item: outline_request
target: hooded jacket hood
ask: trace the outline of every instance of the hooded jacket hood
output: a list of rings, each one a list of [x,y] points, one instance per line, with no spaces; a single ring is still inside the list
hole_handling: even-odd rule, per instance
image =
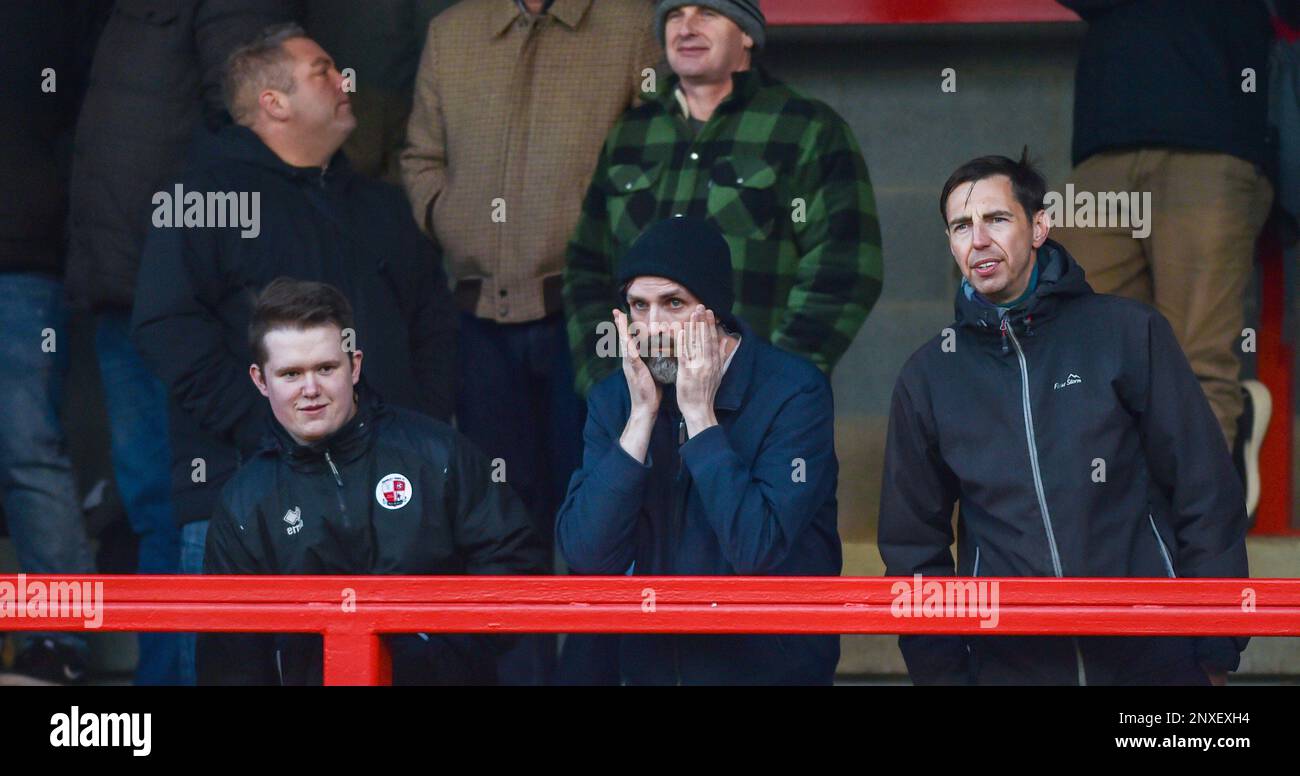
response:
[[[364,378],[353,388],[357,404],[357,412],[331,435],[312,443],[304,445],[295,440],[270,411],[266,413],[267,430],[262,439],[259,453],[280,455],[296,471],[315,471],[327,466],[326,453],[337,463],[348,463],[364,455],[371,445],[374,421],[386,412],[386,407],[377,393],[367,385]]]
[[[1054,315],[1063,300],[1093,293],[1092,289],[1086,281],[1084,271],[1063,246],[1049,238],[1037,251],[1036,259],[1039,269],[1038,285],[1030,297],[1007,313],[1012,325],[1042,323]],[[997,332],[1001,324],[1001,311],[998,306],[981,296],[964,277],[954,299],[956,325]]]
[[[344,187],[350,183],[355,173],[342,148],[335,152],[325,167],[310,166],[300,167],[289,164],[282,159],[251,129],[245,126],[233,124],[221,127],[216,133],[201,133],[195,144],[196,152],[191,156],[198,161],[195,165],[196,169],[227,166],[231,162],[250,164],[269,170],[294,181],[310,182],[327,188]]]

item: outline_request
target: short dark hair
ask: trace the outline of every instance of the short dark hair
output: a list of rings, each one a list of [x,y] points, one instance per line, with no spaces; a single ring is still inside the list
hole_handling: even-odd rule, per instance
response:
[[[1010,179],[1014,197],[1022,207],[1027,217],[1031,219],[1037,211],[1043,209],[1047,188],[1046,180],[1030,159],[1028,147],[1024,146],[1019,162],[1005,156],[992,155],[975,158],[958,167],[950,176],[944,186],[939,199],[941,217],[946,227],[948,222],[946,209],[947,201],[952,191],[961,184],[974,182],[998,175],[1005,175]]]
[[[352,308],[346,297],[336,288],[328,284],[285,277],[278,277],[269,283],[256,299],[248,331],[250,349],[259,368],[264,367],[268,359],[264,337],[273,328],[291,328],[300,330],[315,326],[334,324],[341,330],[354,329]]]
[[[295,89],[289,55],[282,46],[286,40],[308,36],[299,24],[288,22],[266,27],[253,39],[233,50],[226,60],[222,76],[222,92],[225,105],[235,123],[251,127],[256,112],[258,95],[262,89],[271,88],[291,95]]]

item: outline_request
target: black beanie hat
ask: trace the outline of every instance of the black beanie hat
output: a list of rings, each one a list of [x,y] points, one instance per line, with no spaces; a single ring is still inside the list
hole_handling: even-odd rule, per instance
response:
[[[637,277],[652,276],[668,278],[681,284],[732,331],[738,330],[738,323],[732,312],[734,301],[732,266],[729,247],[717,227],[707,220],[691,217],[681,216],[661,220],[648,227],[637,239],[618,264],[617,284],[621,292],[625,293],[627,285]],[[620,306],[627,302],[622,298]]]

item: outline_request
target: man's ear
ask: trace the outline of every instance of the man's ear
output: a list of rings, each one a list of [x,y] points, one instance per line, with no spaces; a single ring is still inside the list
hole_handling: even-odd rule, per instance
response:
[[[1046,209],[1041,209],[1035,212],[1033,219],[1033,248],[1041,247],[1047,238],[1051,228],[1050,219]]]
[[[260,110],[271,118],[278,121],[286,120],[289,116],[290,111],[284,94],[277,90],[265,89],[258,95],[258,103]]]
[[[249,374],[252,381],[262,395],[269,398],[269,390],[266,384],[261,370],[258,364],[254,363],[249,365]]]
[[[351,355],[352,377],[352,384],[355,385],[359,382],[361,375],[361,368],[363,353],[361,350],[355,350]]]

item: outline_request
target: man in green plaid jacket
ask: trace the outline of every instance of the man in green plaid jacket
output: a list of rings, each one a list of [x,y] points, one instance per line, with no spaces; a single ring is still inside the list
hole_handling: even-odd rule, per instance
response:
[[[765,21],[756,0],[659,0],[656,25],[673,73],[643,104],[628,110],[606,138],[568,254],[563,287],[570,345],[575,356],[576,386],[582,395],[619,365],[618,358],[598,358],[597,347],[619,295],[613,281],[619,259],[647,225],[678,214],[709,218],[721,229],[732,251],[736,302],[732,311],[778,347],[807,358],[828,374],[848,347],[881,292],[882,261],[879,222],[865,161],[846,122],[826,104],[802,95],[750,64],[750,52],[763,46]]]

